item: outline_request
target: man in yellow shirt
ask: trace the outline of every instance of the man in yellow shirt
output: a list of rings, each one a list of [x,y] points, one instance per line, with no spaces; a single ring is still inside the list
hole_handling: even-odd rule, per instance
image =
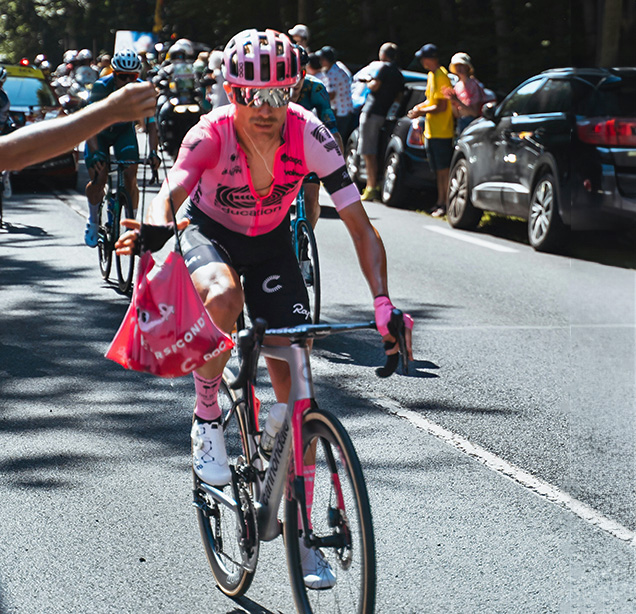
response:
[[[435,171],[438,191],[437,202],[432,214],[435,217],[441,217],[446,213],[449,172],[449,168],[453,150],[454,122],[451,105],[443,93],[444,89],[452,87],[446,69],[440,65],[437,46],[430,43],[423,46],[415,55],[425,69],[429,71],[427,77],[426,100],[416,106],[408,112],[408,117],[415,118],[425,115],[425,143],[430,167]]]

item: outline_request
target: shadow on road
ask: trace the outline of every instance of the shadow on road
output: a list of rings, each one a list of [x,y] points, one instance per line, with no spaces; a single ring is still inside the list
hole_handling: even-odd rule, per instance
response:
[[[636,228],[628,224],[626,227],[615,231],[605,230],[578,232],[572,232],[568,234],[559,253],[562,256],[621,268],[636,269]],[[489,236],[493,236],[529,246],[527,232],[527,222],[516,218],[508,218],[492,214],[485,214],[479,227],[474,233]]]

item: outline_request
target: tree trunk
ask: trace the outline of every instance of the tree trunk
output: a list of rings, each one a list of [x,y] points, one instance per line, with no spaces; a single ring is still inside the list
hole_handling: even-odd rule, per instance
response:
[[[622,26],[623,0],[605,0],[603,10],[602,18],[600,24],[600,44],[598,48],[598,65],[602,67],[607,67],[615,65],[617,61],[620,44],[620,39]]]
[[[596,47],[598,15],[597,4],[597,0],[583,0],[582,5],[582,11],[584,27],[583,37],[584,43],[584,64],[590,64],[594,63],[596,55],[595,53]]]
[[[313,17],[313,9],[311,0],[298,0],[298,23],[307,24],[311,22]]]
[[[506,9],[506,5],[505,0],[491,0],[492,9],[495,21],[495,33],[497,52],[497,80],[499,84],[505,88],[510,87],[510,74],[511,59],[513,56],[509,42],[510,30]]]

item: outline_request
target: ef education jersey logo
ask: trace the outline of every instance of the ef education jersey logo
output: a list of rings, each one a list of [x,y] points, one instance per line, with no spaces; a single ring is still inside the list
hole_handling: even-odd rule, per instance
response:
[[[324,125],[320,125],[312,132],[312,136],[320,143],[322,144],[326,151],[330,151],[337,150],[338,147],[330,132]]]
[[[272,285],[273,283],[280,279],[280,275],[271,275],[265,279],[262,285],[262,288],[265,293],[273,293],[277,291],[283,289],[281,284]]]

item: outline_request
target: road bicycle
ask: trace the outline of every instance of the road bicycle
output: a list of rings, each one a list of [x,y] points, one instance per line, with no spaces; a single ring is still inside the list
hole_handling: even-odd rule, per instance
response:
[[[302,186],[296,198],[296,211],[291,223],[292,237],[294,249],[308,294],[312,323],[317,324],[320,318],[321,295],[320,284],[320,269],[316,239],[313,229],[306,216],[304,190]]]
[[[119,290],[123,293],[128,293],[131,289],[134,271],[134,257],[115,254],[114,247],[121,231],[120,220],[126,218],[134,218],[132,201],[124,182],[124,172],[127,167],[139,162],[114,160],[108,156],[106,163],[108,167],[108,177],[107,192],[98,209],[98,256],[101,275],[107,281],[112,268],[113,253],[115,258]]]
[[[376,588],[375,542],[370,504],[361,465],[351,440],[343,425],[334,415],[317,407],[309,359],[311,340],[335,333],[374,328],[375,322],[344,324],[309,324],[288,328],[266,330],[266,323],[258,318],[250,328],[241,330],[238,335],[240,366],[237,377],[226,367],[219,393],[229,463],[232,477],[230,486],[219,488],[203,483],[194,472],[193,501],[207,558],[218,587],[228,596],[236,598],[247,592],[255,574],[261,541],[271,541],[283,533],[289,575],[296,608],[303,613],[353,612],[367,614],[374,611]],[[276,436],[269,461],[259,452],[259,403],[254,391],[259,354],[289,363],[292,382],[285,421]],[[319,548],[336,576],[336,584],[330,589],[314,590],[305,587],[302,568],[300,539],[305,548]],[[402,312],[395,310],[389,326],[391,332],[400,342],[403,370],[407,365]],[[305,466],[314,464],[315,468],[313,503],[308,509],[305,486]],[[387,364],[375,371],[382,377],[390,375],[397,366],[400,357],[396,354],[388,357]],[[269,335],[289,338],[290,346],[273,346],[263,342]],[[283,523],[277,516],[284,496]]]

